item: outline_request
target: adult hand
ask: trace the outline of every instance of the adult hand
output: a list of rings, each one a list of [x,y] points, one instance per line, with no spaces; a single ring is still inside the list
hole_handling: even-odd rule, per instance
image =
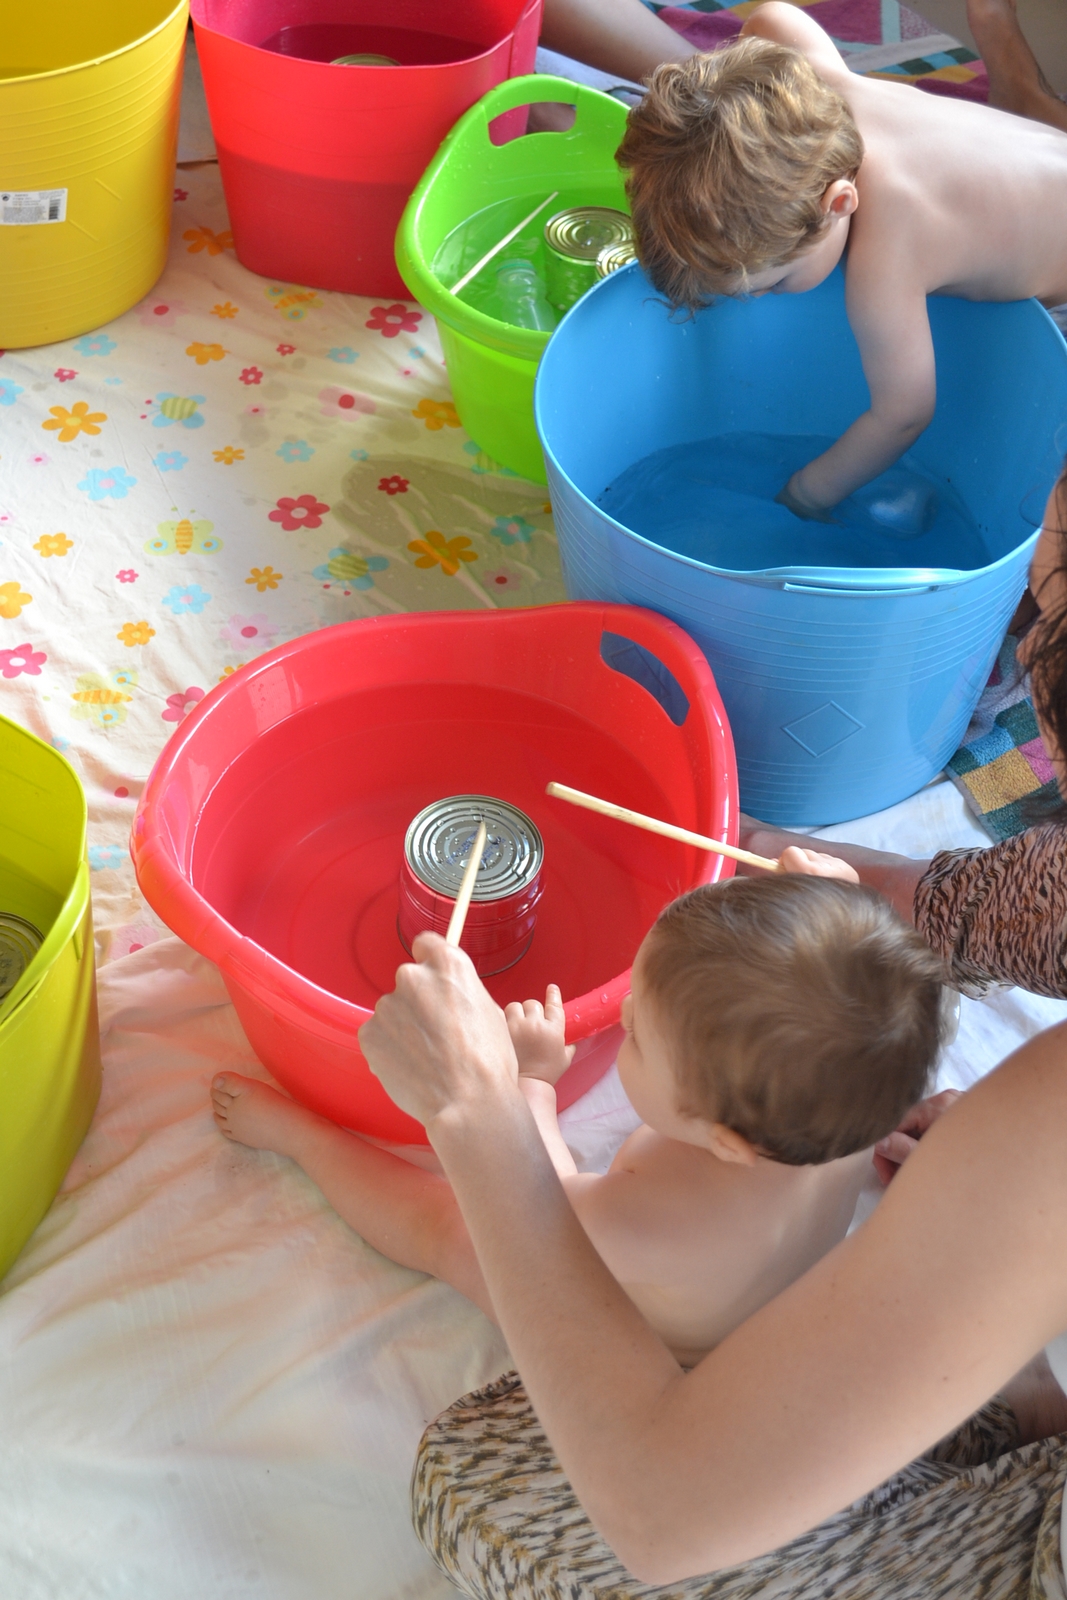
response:
[[[960,1096],[960,1091],[950,1089],[923,1100],[910,1110],[897,1129],[876,1145],[873,1159],[876,1170],[883,1184],[888,1185],[903,1163],[916,1147],[922,1136],[932,1125]]]
[[[380,998],[373,1017],[359,1030],[358,1041],[367,1063],[395,1103],[429,1129],[434,1119],[451,1107],[476,1106],[487,1094],[517,1083],[517,1063],[503,1011],[495,1004],[478,977],[468,956],[435,933],[422,933],[413,942],[414,961],[397,970],[395,991]]]

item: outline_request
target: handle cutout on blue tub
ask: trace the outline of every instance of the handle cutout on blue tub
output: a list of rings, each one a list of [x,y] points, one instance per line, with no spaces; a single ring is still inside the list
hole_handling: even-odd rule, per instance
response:
[[[608,667],[634,680],[653,697],[676,726],[682,726],[688,714],[689,701],[680,684],[671,671],[649,650],[625,636],[604,630],[601,636],[600,655]]]

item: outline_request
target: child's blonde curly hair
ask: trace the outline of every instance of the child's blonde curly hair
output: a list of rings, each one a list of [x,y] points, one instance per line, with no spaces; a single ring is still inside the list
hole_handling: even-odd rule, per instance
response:
[[[631,110],[616,160],[630,172],[627,184],[641,264],[657,289],[675,305],[697,309],[715,295],[744,293],[751,274],[791,261],[813,243],[828,221],[819,203],[827,187],[837,179],[856,177],[863,157],[863,143],[845,99],[821,80],[802,53],[761,38],[745,37],[713,53],[658,67],[645,97]]]

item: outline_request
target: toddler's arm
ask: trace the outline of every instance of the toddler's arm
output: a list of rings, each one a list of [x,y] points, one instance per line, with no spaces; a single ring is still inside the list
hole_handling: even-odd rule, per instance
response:
[[[560,1178],[577,1175],[577,1167],[558,1128],[555,1085],[573,1058],[574,1048],[565,1044],[565,1018],[560,989],[552,983],[547,988],[544,1006],[535,1000],[508,1003],[505,1016],[519,1067],[519,1087],[529,1105],[548,1153]]]
[[[871,408],[856,419],[831,448],[793,475],[779,497],[799,516],[819,519],[849,494],[887,469],[910,447],[932,419],[936,400],[936,368],[925,294],[911,264],[892,262],[892,243],[881,238],[875,219],[870,219],[879,235],[876,246],[891,258],[869,267],[869,242],[849,256],[846,291],[849,320],[857,340],[871,398]]]

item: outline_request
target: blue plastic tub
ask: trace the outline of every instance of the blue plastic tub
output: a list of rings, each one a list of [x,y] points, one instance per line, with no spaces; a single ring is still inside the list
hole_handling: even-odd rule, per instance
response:
[[[1067,417],[1067,344],[1037,301],[982,305],[944,296],[928,302],[939,370],[935,418],[910,453],[911,460],[957,495],[977,524],[989,558],[982,566],[909,567],[909,543],[899,541],[900,566],[883,568],[804,565],[808,523],[796,522],[796,561],[761,570],[731,570],[676,553],[624,527],[594,502],[624,469],[658,449],[734,433],[839,435],[870,400],[846,314],[841,272],[808,294],[721,301],[691,319],[671,316],[636,265],[613,274],[576,304],[549,343],[538,372],[535,406],[569,596],[645,605],[670,617],[693,636],[709,660],[732,723],[743,809],[780,825],[825,824],[875,812],[914,793],[938,773],[960,742],[1026,578],[1041,511],[1062,462],[1056,436]]]

